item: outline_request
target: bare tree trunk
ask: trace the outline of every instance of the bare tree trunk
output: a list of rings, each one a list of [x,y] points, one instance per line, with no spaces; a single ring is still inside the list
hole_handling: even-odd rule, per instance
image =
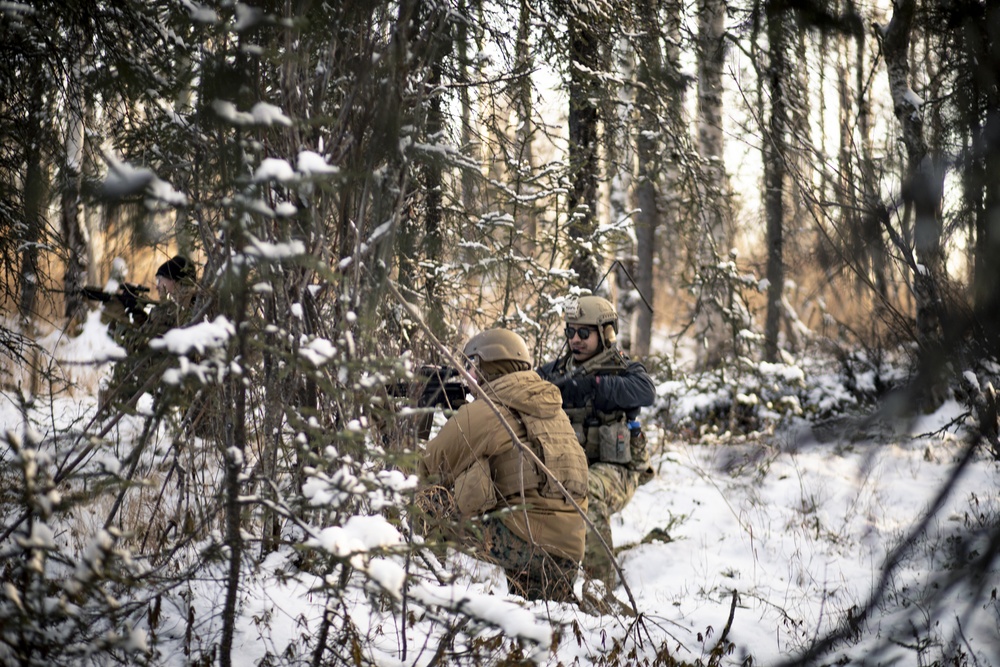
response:
[[[24,214],[25,231],[21,242],[19,302],[18,306],[20,317],[26,321],[35,314],[35,303],[40,280],[39,253],[41,243],[44,237],[46,203],[48,196],[48,175],[43,164],[42,139],[43,135],[44,83],[41,76],[36,76],[34,83],[30,124],[25,133]]]
[[[78,320],[86,310],[80,291],[88,279],[89,246],[87,230],[82,217],[81,190],[82,169],[86,131],[84,101],[75,95],[75,85],[70,84],[69,93],[74,98],[68,100],[67,109],[65,148],[66,152],[61,182],[61,207],[63,240],[67,256],[66,268],[64,277],[65,307],[64,314],[68,321]],[[75,67],[73,81],[78,73],[80,67]]]
[[[594,18],[580,6],[574,6],[569,17],[570,34],[571,68],[569,99],[569,155],[571,186],[568,201],[569,233],[572,238],[583,244],[574,254],[570,266],[577,274],[578,285],[592,290],[599,280],[602,257],[597,249],[585,243],[592,238],[597,227],[597,189],[599,164],[598,159],[598,110],[595,100],[602,94],[592,73],[601,71],[599,35],[593,24]]]
[[[729,185],[724,162],[724,138],[722,122],[722,81],[725,53],[724,42],[726,7],[724,0],[698,0],[698,143],[699,153],[706,168],[706,179],[702,194],[702,223],[705,232],[698,241],[698,266],[702,267],[714,264],[727,255],[731,245],[729,202]],[[729,338],[720,306],[724,298],[710,285],[705,285],[696,305],[695,329],[703,339],[704,344],[697,347],[699,368],[714,368],[726,358],[724,350]]]
[[[531,97],[533,88],[531,75],[533,63],[530,45],[530,7],[527,0],[521,0],[520,5],[516,50],[516,68],[519,79],[516,85],[515,104],[518,125],[515,140],[518,153],[519,172],[517,180],[517,194],[527,202],[522,214],[524,221],[524,233],[528,240],[526,254],[532,254],[538,235],[538,210],[532,195],[537,188],[532,184],[524,182],[521,173],[533,171],[534,155],[532,144],[535,133],[533,118],[533,106]]]
[[[883,35],[883,48],[895,115],[900,124],[903,142],[907,153],[906,174],[903,193],[904,203],[914,214],[914,243],[918,265],[914,277],[914,286],[917,303],[917,319],[918,333],[923,343],[936,340],[940,332],[937,305],[943,261],[943,251],[941,245],[941,220],[939,210],[943,187],[943,174],[933,163],[924,137],[920,102],[909,86],[910,73],[909,54],[910,32],[916,7],[915,0],[901,0],[895,4],[895,12]]]
[[[247,391],[241,375],[229,379],[226,405],[233,405],[232,412],[226,412],[224,451],[225,471],[225,497],[226,531],[225,543],[228,550],[229,567],[222,618],[223,626],[220,644],[220,666],[231,667],[239,592],[241,588],[240,576],[244,547],[242,532],[242,505],[240,501],[244,464],[247,450],[246,443]],[[246,276],[237,277],[233,318],[234,330],[238,333],[236,359],[247,359],[249,334],[244,328],[248,306]]]
[[[965,93],[971,98],[966,104],[969,118],[964,124],[971,130],[970,171],[967,199],[980,202],[974,211],[975,242],[974,247],[974,279],[975,309],[993,354],[1000,355],[1000,72],[1000,41],[986,37],[1000,30],[1000,8],[994,4],[985,11],[983,20],[966,24],[963,36],[965,68],[974,73]]]
[[[658,23],[654,4],[648,0],[640,3],[642,38],[639,42],[639,56],[637,105],[639,110],[639,129],[636,139],[638,173],[635,194],[638,211],[636,219],[636,265],[635,269],[636,289],[652,304],[654,299],[654,276],[657,230],[661,224],[657,193],[657,176],[660,171],[660,144],[654,139],[662,133],[658,132],[660,112],[658,82],[662,80],[663,59],[659,44]],[[647,356],[651,349],[652,314],[647,306],[637,304],[635,335],[631,345],[631,354],[640,358]]]
[[[879,195],[871,133],[871,98],[866,93],[867,87],[868,65],[865,54],[865,31],[858,31],[856,39],[855,77],[855,86],[857,98],[858,134],[860,138],[860,160],[862,177],[861,184],[865,215],[863,223],[866,250],[870,263],[874,287],[882,304],[888,297],[888,253],[882,227],[879,223],[879,217],[884,209]],[[849,9],[853,12],[855,7],[850,2]]]
[[[442,80],[442,62],[450,46],[447,34],[447,13],[438,10],[430,4],[421,4],[417,10],[421,23],[426,23],[429,76],[424,86],[427,106],[426,133],[428,143],[444,140],[441,134],[444,128],[440,87]],[[423,168],[423,189],[425,201],[424,222],[423,258],[434,265],[441,260],[443,215],[442,202],[442,169],[440,160],[432,155],[426,158]],[[445,338],[446,330],[442,298],[439,290],[435,267],[424,268],[424,283],[425,311],[429,328],[439,338]]]
[[[469,43],[476,35],[470,33],[470,21],[460,20],[456,22],[456,33],[455,46],[457,53],[456,67],[461,85],[458,90],[461,124],[461,149],[478,161],[481,149],[472,120],[472,103],[470,93],[472,78],[469,71]],[[475,211],[479,195],[477,181],[471,170],[463,169],[461,175],[461,197],[464,211]],[[472,11],[469,5],[463,0],[459,5],[459,15],[466,16]]]
[[[764,169],[764,203],[767,233],[767,257],[766,276],[769,283],[767,290],[767,305],[764,336],[764,359],[773,362],[777,360],[779,328],[783,312],[782,295],[785,272],[783,251],[784,247],[784,207],[783,194],[786,170],[785,164],[787,119],[785,92],[786,78],[786,8],[783,0],[772,0],[766,4],[766,28],[768,37],[769,63],[767,74],[767,88],[771,99],[768,131],[764,141],[763,155]]]
[[[910,65],[909,61],[910,33],[916,8],[916,0],[898,0],[890,24],[882,32],[883,49],[895,115],[900,124],[907,158],[902,194],[907,218],[912,213],[914,225],[915,264],[913,268],[913,289],[916,306],[917,341],[924,353],[924,367],[929,376],[925,378],[922,407],[926,410],[933,410],[945,398],[940,390],[941,380],[937,371],[943,361],[943,335],[946,324],[945,304],[943,299],[944,277],[944,255],[941,243],[942,223],[940,209],[943,192],[943,172],[929,154],[923,130],[920,101],[910,87]]]

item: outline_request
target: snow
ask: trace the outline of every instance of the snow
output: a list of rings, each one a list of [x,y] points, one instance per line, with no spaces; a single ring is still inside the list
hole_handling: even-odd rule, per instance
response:
[[[297,160],[297,170],[305,175],[322,174],[331,174],[339,172],[339,168],[333,165],[327,163],[325,158],[317,153],[312,151],[304,150],[299,153]]]
[[[208,350],[223,347],[235,333],[235,326],[224,317],[220,315],[211,322],[204,322],[195,324],[188,327],[171,329],[161,336],[157,337],[150,341],[150,347],[154,349],[162,349],[176,355],[187,355],[194,351],[203,354]]]
[[[335,526],[322,529],[319,534],[307,541],[306,545],[317,546],[335,555],[341,556],[367,552],[374,549],[400,545],[403,540],[398,531],[381,516],[353,516],[342,526]]]
[[[392,505],[417,485],[414,477],[398,470],[368,470],[330,448],[324,455],[341,466],[327,473],[307,468],[302,492],[331,522],[325,525],[305,526],[296,547],[272,554],[244,576],[234,664],[254,664],[268,652],[277,655],[316,633],[330,599],[324,591],[340,585],[339,579],[295,569],[295,554],[312,549],[345,559],[353,566],[355,587],[341,593],[373,665],[423,665],[430,661],[430,653],[403,660],[401,646],[437,645],[442,618],[471,618],[470,637],[499,632],[506,641],[518,642],[535,665],[597,665],[617,646],[650,661],[665,645],[675,659],[706,662],[728,620],[735,596],[735,614],[727,637],[736,646],[721,664],[735,665],[752,654],[754,665],[775,665],[838,626],[845,614],[865,606],[896,544],[912,530],[936,496],[963,452],[966,425],[962,406],[952,399],[890,439],[841,437],[818,443],[807,424],[744,440],[716,435],[686,442],[662,427],[665,407],[642,414],[650,438],[656,477],[638,490],[624,511],[612,518],[614,544],[625,580],[614,593],[626,609],[633,597],[639,620],[584,611],[578,605],[529,602],[509,592],[496,567],[454,551],[422,563],[403,555],[408,538],[381,514],[368,513],[350,503],[370,497],[370,513]],[[1000,470],[996,461],[976,455],[891,581],[884,597],[894,601],[875,604],[868,632],[857,644],[837,650],[851,664],[916,664],[911,623],[944,640],[959,629],[981,664],[1000,664],[1000,612],[988,593],[997,586],[997,564],[990,567],[992,581],[973,591],[969,585],[946,589],[950,614],[935,611],[919,596],[925,582],[945,576],[956,566],[944,548],[981,516],[1000,513]],[[64,424],[83,418],[95,405],[94,396],[55,396],[23,409],[11,394],[0,394],[0,430],[51,436],[54,418]],[[76,338],[56,332],[39,339],[57,361],[104,360],[116,357],[97,311],[90,314]],[[153,346],[176,355],[200,354],[225,343],[235,332],[225,317],[173,330],[154,340]],[[209,643],[218,629],[224,576],[199,577],[184,594],[202,621],[197,640]],[[670,402],[670,412],[713,405],[719,397],[693,382],[665,381],[657,387],[663,403]],[[185,626],[184,609],[166,610],[156,637],[161,649],[182,640]],[[34,522],[24,546],[53,549],[62,538],[48,523]],[[300,353],[317,366],[334,358],[338,348],[319,337],[300,346]],[[764,366],[765,374],[798,384],[810,375],[802,366]],[[120,475],[123,464],[107,451],[91,461],[94,468]],[[97,563],[111,540],[104,531],[96,531],[88,563]],[[127,642],[139,650],[153,641],[144,627],[133,628]],[[868,661],[875,642],[894,637],[877,662]],[[121,434],[140,433],[132,415],[122,418]],[[372,606],[368,595],[379,590],[392,602]],[[838,385],[810,378],[811,391],[828,386],[832,395]],[[161,664],[183,664],[180,651]],[[15,600],[20,593],[6,584],[6,599]],[[966,549],[985,549],[974,535]],[[846,403],[846,396],[830,396],[831,405]],[[360,438],[365,424],[353,421]]]
[[[215,99],[212,103],[212,109],[220,118],[238,126],[250,126],[254,125],[267,126],[276,124],[286,126],[292,126],[292,120],[285,115],[279,107],[263,102],[258,102],[247,112],[239,111],[235,104],[227,100]]]
[[[253,180],[256,182],[263,182],[271,180],[282,181],[287,181],[292,180],[295,176],[295,172],[291,166],[286,160],[278,158],[265,158],[254,172]]]

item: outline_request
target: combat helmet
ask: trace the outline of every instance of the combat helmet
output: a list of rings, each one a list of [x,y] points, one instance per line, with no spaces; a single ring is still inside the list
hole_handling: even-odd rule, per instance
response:
[[[598,296],[580,296],[572,295],[565,301],[565,320],[568,325],[592,325],[596,327],[600,340],[602,349],[615,343],[618,330],[618,316],[612,303],[606,299]]]
[[[515,332],[505,329],[496,328],[481,332],[468,341],[463,351],[464,356],[470,359],[476,359],[487,362],[510,361],[518,361],[530,364],[531,358],[525,341]]]

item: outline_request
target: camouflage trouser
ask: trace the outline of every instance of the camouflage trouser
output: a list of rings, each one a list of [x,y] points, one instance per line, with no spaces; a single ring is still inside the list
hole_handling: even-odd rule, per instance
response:
[[[492,559],[503,568],[506,574],[510,591],[530,600],[546,599],[558,602],[574,601],[573,584],[578,565],[572,560],[552,555],[517,536],[499,520],[491,518],[483,522],[484,545]]]
[[[602,580],[611,591],[617,584],[618,578],[611,557],[599,537],[603,537],[608,547],[613,548],[610,522],[612,515],[623,510],[634,495],[637,488],[651,479],[652,473],[644,435],[640,432],[632,444],[632,463],[626,465],[602,462],[590,463],[588,478],[588,515],[597,532],[588,528],[583,565],[584,570],[588,577]]]
[[[502,567],[506,574],[510,591],[530,600],[546,599],[554,601],[570,601],[574,599],[572,586],[577,570],[577,564],[571,560],[551,555],[514,534],[499,519],[489,518],[478,524],[461,520],[457,515],[453,496],[450,490],[437,486],[423,489],[416,496],[414,506],[414,531],[423,535],[433,551],[448,542],[460,544],[477,552],[479,556]]]

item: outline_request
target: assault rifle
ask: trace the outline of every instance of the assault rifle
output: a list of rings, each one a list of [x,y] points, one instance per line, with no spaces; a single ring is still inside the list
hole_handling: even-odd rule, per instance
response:
[[[575,365],[572,371],[567,372],[560,376],[550,378],[550,382],[561,388],[575,378],[593,374],[619,374],[627,368],[628,363],[620,349],[616,345],[612,345],[583,363]]]
[[[458,370],[451,367],[424,365],[417,372],[418,379],[411,383],[400,382],[387,388],[389,394],[396,397],[416,397],[417,408],[434,408],[439,406],[445,409],[456,409],[466,403],[466,397],[469,391],[464,383]],[[417,419],[418,436],[423,440],[429,437],[433,416],[431,409]]]
[[[86,299],[103,303],[107,303],[116,298],[127,310],[134,310],[140,306],[140,301],[148,303],[150,301],[141,296],[149,292],[149,288],[144,286],[128,283],[121,283],[117,292],[113,293],[105,292],[102,288],[91,286],[87,286],[80,289],[80,292]]]

